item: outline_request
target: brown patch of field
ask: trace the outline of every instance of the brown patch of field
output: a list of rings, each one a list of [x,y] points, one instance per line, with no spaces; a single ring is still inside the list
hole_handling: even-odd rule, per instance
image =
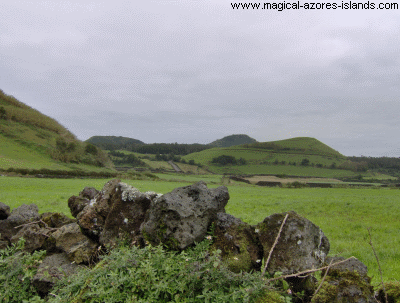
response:
[[[314,177],[306,178],[300,178],[302,177],[297,178],[295,177],[281,178],[274,176],[254,176],[245,178],[243,178],[250,181],[250,183],[255,184],[260,181],[275,182],[280,182],[284,184],[289,183],[295,182],[296,181],[302,183],[306,183],[310,182],[317,183],[338,183],[343,182],[337,179],[329,178],[318,178]]]

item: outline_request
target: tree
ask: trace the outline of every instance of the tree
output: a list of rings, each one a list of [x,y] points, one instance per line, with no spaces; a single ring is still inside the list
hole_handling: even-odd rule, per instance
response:
[[[310,162],[309,159],[305,158],[304,158],[301,163],[302,166],[308,166]]]
[[[5,109],[2,105],[0,108],[0,119],[7,119],[7,114]]]
[[[96,146],[90,143],[87,143],[87,144],[85,148],[85,152],[93,155],[97,155],[98,151]]]

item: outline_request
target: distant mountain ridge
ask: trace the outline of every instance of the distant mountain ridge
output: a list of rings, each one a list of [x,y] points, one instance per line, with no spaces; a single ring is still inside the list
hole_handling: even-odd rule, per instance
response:
[[[233,135],[227,136],[209,143],[208,145],[214,147],[229,147],[238,145],[255,143],[258,141],[244,134],[235,134]]]
[[[257,143],[257,141],[247,135],[241,134],[237,135],[231,135],[207,144],[200,144],[196,143],[192,144],[164,143],[155,143],[147,144],[139,140],[127,137],[117,136],[93,136],[84,142],[93,144],[105,150],[126,150],[140,153],[163,154],[168,154],[185,155],[189,153],[196,152],[206,149],[217,147],[228,147],[245,144]]]
[[[108,144],[118,145],[135,144],[145,144],[145,143],[139,140],[127,137],[119,136],[92,136],[92,137],[86,140],[85,142],[91,143],[95,145]]]

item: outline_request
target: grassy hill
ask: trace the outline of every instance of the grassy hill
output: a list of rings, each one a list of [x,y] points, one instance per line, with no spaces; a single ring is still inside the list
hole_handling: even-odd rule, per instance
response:
[[[214,148],[191,154],[183,157],[186,161],[192,161],[206,167],[211,171],[215,173],[258,174],[284,174],[304,176],[353,176],[356,174],[354,171],[342,169],[335,169],[348,162],[347,157],[314,138],[302,137],[297,138],[268,142],[258,142],[224,148]],[[237,160],[242,159],[237,163],[222,165],[213,161],[223,156],[232,157]]]
[[[216,147],[229,147],[237,145],[248,144],[257,142],[256,140],[252,138],[247,135],[241,134],[237,135],[230,135],[218,140],[216,140],[208,144],[209,146]]]
[[[38,170],[43,169],[68,171],[72,170],[95,171],[95,172],[112,169],[113,165],[106,153],[90,143],[85,143],[80,141],[69,131],[55,120],[45,115],[12,97],[0,90],[0,170],[15,169],[33,169]]]

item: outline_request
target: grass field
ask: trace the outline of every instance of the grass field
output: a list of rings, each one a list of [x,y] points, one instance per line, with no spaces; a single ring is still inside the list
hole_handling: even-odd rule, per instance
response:
[[[231,198],[226,208],[227,212],[251,224],[255,224],[262,221],[265,217],[278,212],[293,210],[320,226],[331,242],[331,256],[341,252],[344,257],[353,255],[366,264],[375,284],[379,282],[378,268],[369,243],[367,228],[371,228],[374,245],[380,259],[385,280],[400,280],[400,253],[398,249],[400,245],[400,222],[397,217],[400,212],[400,196],[398,190],[390,189],[350,189],[335,188],[331,189],[315,188],[290,189],[286,188],[266,188],[243,184],[233,183],[227,185]],[[71,195],[76,195],[86,186],[92,186],[100,190],[108,180],[104,179],[67,179],[69,180],[0,177],[0,201],[9,205],[14,208],[20,205],[34,203],[38,205],[40,212],[53,211],[58,211],[71,215],[66,202]],[[166,193],[177,187],[188,185],[200,180],[203,176],[185,176],[184,182],[174,182],[172,176],[166,175],[160,176],[171,181],[126,180],[126,182],[142,191],[152,190],[161,193]],[[205,180],[211,188],[219,186],[218,177],[209,175]]]

